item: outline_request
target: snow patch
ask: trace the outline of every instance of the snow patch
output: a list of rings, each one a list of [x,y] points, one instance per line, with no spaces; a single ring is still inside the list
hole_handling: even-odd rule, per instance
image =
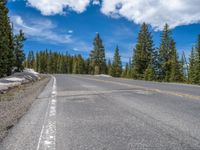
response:
[[[23,71],[26,72],[33,74],[37,76],[39,75],[39,73],[34,71],[33,69],[29,69],[27,68]]]
[[[36,81],[34,80],[40,79],[39,75],[40,74],[36,72],[32,69],[25,69],[24,72],[18,73],[16,73],[10,76],[3,78],[0,79],[0,93],[3,92],[4,92],[8,89],[13,87],[21,85],[23,83],[31,81]]]
[[[13,81],[20,82],[25,80],[25,78],[23,78],[13,77],[9,77],[9,78],[4,79],[8,81],[12,81],[15,82]]]
[[[99,74],[101,75],[96,75],[94,76],[101,77],[109,77],[107,78],[111,77],[112,77],[112,76],[104,74]]]

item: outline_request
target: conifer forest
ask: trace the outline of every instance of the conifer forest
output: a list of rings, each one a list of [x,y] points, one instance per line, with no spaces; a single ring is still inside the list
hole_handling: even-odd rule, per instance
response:
[[[167,82],[176,82],[194,84],[200,84],[200,33],[196,38],[196,43],[191,49],[190,55],[186,57],[185,53],[179,54],[176,47],[176,42],[173,38],[173,34],[168,24],[166,23],[162,31],[160,38],[160,43],[158,47],[155,47],[151,31],[149,25],[144,23],[140,26],[140,30],[137,37],[137,42],[134,47],[129,62],[123,65],[120,53],[124,49],[119,49],[120,45],[116,47],[113,59],[106,59],[106,51],[104,43],[99,32],[96,34],[91,44],[93,44],[93,48],[87,58],[83,57],[81,54],[77,55],[71,55],[67,53],[61,53],[48,49],[37,51],[39,50],[30,50],[26,55],[24,51],[24,43],[27,37],[21,29],[17,34],[14,35],[12,23],[8,15],[9,10],[6,6],[6,0],[4,0],[0,2],[0,54],[0,77],[8,76],[16,72],[22,72],[24,68],[33,68],[35,71],[46,74],[92,74],[90,75],[107,74],[114,77],[132,78],[131,79],[152,81]]]

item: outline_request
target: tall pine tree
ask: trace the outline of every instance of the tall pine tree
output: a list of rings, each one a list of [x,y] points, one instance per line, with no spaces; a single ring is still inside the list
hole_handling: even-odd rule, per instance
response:
[[[30,68],[34,68],[35,63],[35,59],[34,52],[33,51],[29,51],[27,59],[27,67]]]
[[[133,61],[133,77],[137,79],[144,79],[145,70],[147,69],[152,59],[152,55],[154,50],[153,46],[153,42],[151,33],[149,31],[148,25],[144,23],[143,23],[140,30],[138,37],[136,46],[134,50]]]
[[[170,63],[172,56],[173,50],[171,49],[172,47],[172,43],[173,39],[172,38],[172,34],[169,28],[169,25],[167,24],[165,24],[161,37],[161,41],[159,51],[159,62],[160,66],[159,71],[159,77],[161,81],[170,81],[171,69],[171,61]]]
[[[105,51],[102,40],[99,33],[97,33],[95,38],[93,42],[93,47],[94,47],[90,54],[90,61],[91,73],[94,74],[102,74],[106,73],[106,66]]]
[[[20,30],[18,35],[15,35],[14,38],[14,53],[15,65],[16,69],[15,71],[19,72],[23,71],[24,68],[23,63],[25,59],[25,55],[23,51],[23,43],[25,40],[25,36],[23,32],[21,31],[23,30]]]
[[[115,77],[120,77],[122,73],[122,65],[121,58],[119,52],[119,50],[118,45],[115,50],[115,52],[112,65],[112,76]]]
[[[182,82],[184,80],[183,77],[183,71],[181,69],[181,62],[180,64],[176,48],[175,43],[172,39],[170,42],[171,57],[170,58],[169,64],[170,62],[170,76],[169,81],[172,82]]]
[[[6,7],[7,0],[1,0],[0,3],[0,77],[2,77],[6,75],[10,75],[12,72],[13,67],[14,63],[14,57],[13,52],[14,48],[13,39],[12,29],[10,23],[10,21],[8,15],[8,10]]]
[[[128,63],[126,63],[125,67],[122,72],[122,77],[124,78],[128,78],[128,72],[129,68]]]
[[[196,47],[196,55],[197,53],[196,60],[196,74],[195,72],[196,76],[196,83],[199,84],[200,84],[200,35],[199,33],[197,42]]]

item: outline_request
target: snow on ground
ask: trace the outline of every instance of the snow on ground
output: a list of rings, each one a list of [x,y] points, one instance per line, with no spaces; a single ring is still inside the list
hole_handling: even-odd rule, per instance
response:
[[[20,82],[26,79],[24,78],[20,78],[14,77],[11,77],[7,78],[4,80],[16,82]]]
[[[18,86],[22,84],[22,83],[26,83],[32,81],[34,81],[40,79],[39,75],[40,74],[36,72],[32,69],[25,69],[24,71],[20,73],[16,73],[10,76],[3,78],[0,79],[0,93],[4,92],[8,89],[12,87]]]
[[[39,73],[34,71],[35,70],[26,68],[25,71],[36,75],[39,75]]]
[[[101,75],[96,75],[94,76],[101,77],[109,77],[107,78],[111,77],[112,77],[112,76],[104,74],[99,74]]]

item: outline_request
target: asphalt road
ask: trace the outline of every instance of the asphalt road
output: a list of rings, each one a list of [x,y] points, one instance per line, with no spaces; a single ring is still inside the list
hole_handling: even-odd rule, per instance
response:
[[[75,75],[55,75],[41,94],[24,117],[22,117],[15,127],[11,129],[10,133],[0,145],[0,150],[147,150],[200,150],[200,87],[187,85],[159,83],[100,77]]]

